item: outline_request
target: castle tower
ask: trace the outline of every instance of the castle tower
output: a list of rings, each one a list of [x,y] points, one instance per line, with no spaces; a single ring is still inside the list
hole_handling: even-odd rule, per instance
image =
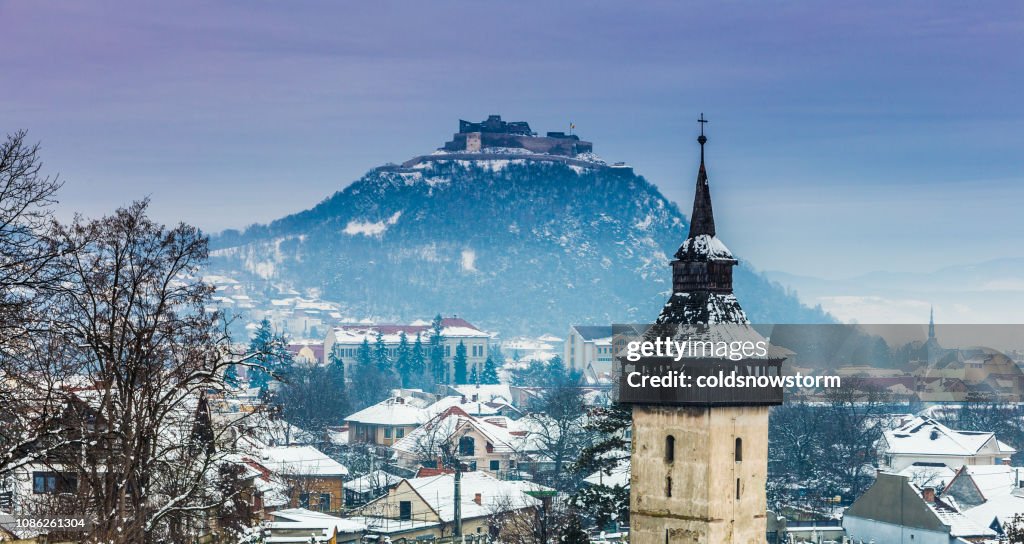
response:
[[[699,402],[633,403],[630,542],[636,544],[765,543],[766,530],[766,493],[768,438],[768,405],[774,403],[753,398],[725,403],[706,400]],[[701,156],[689,233],[672,262],[673,292],[658,318],[659,325],[691,325],[748,324],[747,318],[732,290],[732,271],[737,262],[727,247],[717,238],[704,155],[703,114],[700,135]]]

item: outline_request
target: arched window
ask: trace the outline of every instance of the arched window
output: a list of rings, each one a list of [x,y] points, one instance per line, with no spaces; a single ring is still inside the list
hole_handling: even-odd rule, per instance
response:
[[[473,438],[469,436],[462,436],[459,441],[459,456],[473,456],[475,451],[475,442]]]
[[[666,481],[666,487],[665,494],[666,492],[666,497],[672,497],[672,478],[667,476]]]
[[[738,437],[735,440],[735,461],[738,462],[742,461],[742,439]]]
[[[668,464],[674,462],[675,439],[673,435],[668,435],[665,440],[665,460]]]

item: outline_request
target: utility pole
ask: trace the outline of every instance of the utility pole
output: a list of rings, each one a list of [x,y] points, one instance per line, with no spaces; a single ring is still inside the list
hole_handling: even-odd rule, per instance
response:
[[[454,483],[454,531],[453,536],[458,537],[462,537],[462,520],[461,497],[461,482],[462,476],[461,461],[457,461],[455,464]]]

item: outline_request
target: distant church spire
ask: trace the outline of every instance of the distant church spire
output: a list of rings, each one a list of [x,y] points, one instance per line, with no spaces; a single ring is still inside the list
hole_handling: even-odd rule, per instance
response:
[[[928,334],[928,339],[935,339],[935,333],[934,312],[934,308],[932,305],[930,311],[930,316]]]
[[[691,221],[688,238],[694,238],[700,235],[716,236],[713,210],[704,157],[704,148],[707,138],[704,134],[704,126],[707,122],[702,113],[698,121],[702,134],[696,139],[700,145],[700,164],[697,178],[693,209],[691,216]]]

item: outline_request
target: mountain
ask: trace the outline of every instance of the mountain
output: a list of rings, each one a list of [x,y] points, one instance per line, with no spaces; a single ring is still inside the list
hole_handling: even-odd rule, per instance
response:
[[[212,273],[277,283],[339,303],[353,316],[409,321],[440,314],[463,316],[481,327],[511,335],[565,331],[570,324],[653,321],[670,293],[670,259],[687,234],[687,219],[656,187],[627,167],[609,166],[591,156],[570,160],[497,153],[468,160],[438,152],[404,164],[378,168],[308,210],[241,231],[228,231],[212,238]],[[822,311],[803,306],[780,286],[742,263],[735,273],[736,291],[753,322],[820,322],[830,320]]]

